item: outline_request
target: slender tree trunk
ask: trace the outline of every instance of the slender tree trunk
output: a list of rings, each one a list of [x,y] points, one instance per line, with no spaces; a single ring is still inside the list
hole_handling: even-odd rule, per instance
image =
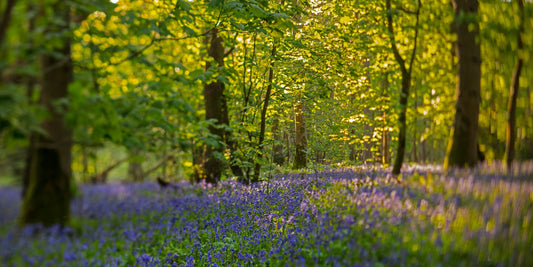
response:
[[[293,169],[299,169],[307,167],[307,144],[306,133],[305,118],[304,113],[305,107],[303,99],[301,99],[301,93],[299,93],[297,102],[294,107],[295,129],[295,153],[293,165]]]
[[[445,168],[454,167],[464,168],[465,167],[474,167],[478,161],[478,120],[480,101],[481,57],[479,40],[476,40],[479,35],[479,29],[477,24],[464,20],[465,15],[476,15],[478,10],[478,0],[454,0],[453,4],[455,12],[457,38],[456,47],[458,62],[458,78],[456,108],[456,112],[453,127],[450,134],[451,138],[448,147],[444,165]]]
[[[406,71],[402,71],[402,82],[400,98],[400,110],[398,122],[399,124],[399,137],[398,143],[397,154],[394,163],[393,170],[393,174],[396,175],[400,174],[402,165],[404,160],[406,141],[407,130],[406,117],[407,108],[409,91],[410,85],[410,74]]]
[[[277,113],[273,119],[272,125],[273,139],[274,137],[273,151],[273,162],[281,166],[285,163],[285,158],[283,150],[283,141],[280,128],[280,121],[279,116]]]
[[[510,89],[510,93],[508,105],[508,115],[506,137],[506,165],[508,170],[511,170],[512,163],[514,159],[515,153],[516,127],[516,105],[520,83],[519,83],[521,71],[522,71],[523,60],[520,54],[523,48],[523,44],[522,40],[521,35],[524,31],[524,0],[517,0],[519,8],[520,14],[519,31],[517,35],[518,53],[518,59],[516,64],[514,68],[512,80]]]
[[[418,162],[418,133],[417,129],[418,125],[418,118],[419,117],[415,116],[413,126],[413,160],[414,162]],[[414,93],[414,108],[415,114],[417,114],[418,102],[417,88],[415,86]]]
[[[372,143],[373,127],[369,125],[371,124],[369,122],[365,122],[363,128],[363,134],[368,137],[368,139],[364,141],[362,155],[363,153],[363,164],[366,164],[373,159],[372,151]],[[373,121],[373,114],[368,107],[365,107],[364,110],[365,117],[369,119],[369,121]]]
[[[259,151],[263,151],[263,144],[265,135],[266,125],[266,115],[271,94],[274,72],[273,67],[274,69],[274,58],[276,54],[276,46],[277,45],[273,44],[271,55],[271,64],[269,68],[268,84],[262,109],[261,113],[260,130],[258,143],[258,147]],[[261,162],[256,162],[254,168],[254,175],[251,182],[255,183],[260,181],[259,180],[261,166]],[[262,152],[256,156],[261,159],[263,156]]]
[[[290,123],[286,123],[288,124],[284,125],[286,131],[284,131],[283,135],[283,139],[285,144],[286,150],[287,163],[289,164],[294,161],[294,154],[293,150],[294,138],[293,139],[294,133],[294,127]]]
[[[31,159],[31,164],[27,165],[29,176],[29,182],[23,202],[19,221],[21,225],[39,223],[48,226],[55,224],[68,225],[70,221],[71,178],[72,180],[71,161],[72,133],[65,123],[66,105],[57,105],[56,101],[68,98],[68,86],[72,79],[73,71],[71,59],[71,48],[70,37],[66,34],[69,30],[70,16],[70,8],[64,1],[55,1],[51,10],[53,17],[49,19],[46,32],[58,35],[58,45],[51,51],[43,52],[40,59],[42,74],[41,81],[41,102],[47,109],[51,116],[42,123],[42,128],[47,134],[35,134],[35,145]]]
[[[412,67],[415,59],[417,47],[419,28],[419,17],[421,6],[421,1],[418,0],[418,3],[416,13],[416,22],[413,48],[411,52],[409,64],[406,66],[407,62],[402,57],[398,49],[396,42],[396,38],[393,23],[391,4],[391,0],[386,0],[387,16],[387,26],[391,41],[391,48],[397,62],[400,66],[402,78],[400,98],[400,108],[398,124],[399,122],[399,137],[397,153],[394,163],[392,174],[396,175],[400,174],[405,154],[405,150],[407,130],[406,117],[409,93],[411,82]]]

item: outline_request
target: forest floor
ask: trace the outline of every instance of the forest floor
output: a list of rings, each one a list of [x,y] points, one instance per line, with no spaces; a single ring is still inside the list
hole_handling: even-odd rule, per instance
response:
[[[215,187],[205,184],[192,185],[179,182],[178,189],[161,188],[154,182],[135,184],[84,185],[80,187],[80,193],[72,204],[73,228],[49,228],[34,236],[35,226],[16,231],[14,227],[20,204],[20,189],[12,187],[0,188],[0,266],[278,266],[533,266],[533,162],[521,165],[512,178],[487,165],[472,171],[458,171],[445,173],[437,166],[416,166],[406,167],[400,180],[392,179],[386,170],[361,167],[338,169],[326,169],[308,174],[293,173],[276,175],[270,181],[246,187],[233,181],[225,181]]]

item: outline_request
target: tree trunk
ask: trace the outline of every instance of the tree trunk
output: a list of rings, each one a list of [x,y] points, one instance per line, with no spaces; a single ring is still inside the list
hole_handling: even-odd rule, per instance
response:
[[[262,109],[261,113],[260,130],[258,143],[257,145],[260,152],[263,151],[263,145],[266,127],[266,115],[271,94],[274,72],[273,67],[274,69],[274,58],[276,54],[276,46],[277,45],[273,44],[271,55],[271,64],[269,68],[268,84]],[[261,165],[260,161],[255,162],[254,171],[253,177],[251,182],[255,183],[259,182],[259,180]],[[256,156],[261,160],[263,156],[262,152],[261,152]]]
[[[369,164],[371,163],[369,162],[373,160],[372,147],[373,146],[372,139],[373,135],[374,127],[370,125],[370,122],[374,120],[373,116],[373,112],[367,107],[365,107],[364,110],[365,117],[369,119],[367,123],[366,121],[363,126],[363,131],[364,137],[368,137],[368,139],[364,138],[363,150],[362,152],[363,164]],[[367,79],[369,80],[369,78],[367,75]]]
[[[133,161],[130,161],[128,167],[128,175],[131,181],[136,182],[142,182],[144,179],[142,165],[142,163]]]
[[[411,81],[412,68],[416,53],[419,28],[419,17],[421,6],[420,0],[418,2],[416,13],[416,20],[414,40],[413,50],[411,52],[409,64],[407,67],[406,62],[402,57],[398,49],[395,38],[395,30],[394,32],[391,4],[391,0],[386,0],[387,16],[387,25],[391,41],[391,48],[397,62],[400,66],[402,78],[400,98],[399,127],[399,137],[397,153],[394,163],[392,174],[396,175],[400,174],[404,158],[405,153],[406,137],[407,133],[406,116],[409,93]]]
[[[62,1],[56,1],[52,7],[53,16],[48,23],[46,33],[58,35],[58,46],[51,51],[43,52],[40,58],[42,74],[41,81],[41,102],[47,109],[51,116],[42,123],[42,128],[47,134],[35,134],[33,154],[31,158],[31,164],[27,165],[29,176],[28,187],[24,189],[26,193],[23,201],[19,224],[23,225],[38,223],[48,226],[55,224],[66,225],[70,223],[71,178],[72,180],[71,162],[72,133],[65,123],[66,105],[58,105],[57,101],[68,98],[68,86],[72,79],[73,71],[71,59],[71,50],[70,37],[66,34],[69,30],[70,16],[70,7]]]
[[[521,71],[522,71],[523,60],[520,56],[521,51],[523,48],[523,44],[522,40],[521,35],[524,31],[524,0],[517,0],[519,8],[520,14],[519,31],[517,35],[517,40],[518,48],[517,55],[518,59],[513,72],[512,82],[511,83],[509,100],[508,105],[508,115],[506,137],[506,165],[508,170],[511,170],[512,163],[514,159],[515,153],[516,127],[516,105],[520,83],[519,83]]]
[[[211,134],[219,138],[220,143],[224,140],[225,130],[220,127],[225,121],[224,111],[227,111],[224,95],[225,84],[217,79],[217,80],[204,84],[204,103],[206,111],[206,120],[216,120],[215,125],[208,126]],[[203,166],[206,182],[216,184],[220,179],[225,166],[224,162],[222,158],[224,150],[224,145],[211,146],[207,145],[205,153],[205,160]],[[218,29],[214,28],[206,37],[206,41],[208,49],[208,55],[218,64],[214,67],[223,68],[224,66],[224,54],[223,39],[218,34]],[[209,59],[206,64],[206,70],[212,66]]]
[[[392,174],[396,175],[400,174],[404,158],[405,153],[406,139],[407,132],[406,115],[407,110],[408,98],[410,86],[410,74],[406,71],[402,71],[402,82],[400,98],[400,110],[398,122],[399,124],[399,138],[396,158],[395,159]]]
[[[454,0],[453,4],[455,12],[457,38],[456,47],[458,62],[458,78],[456,108],[456,112],[453,127],[450,134],[451,138],[448,147],[444,165],[445,168],[454,167],[464,168],[465,167],[474,167],[478,161],[477,149],[478,141],[478,120],[480,101],[481,60],[480,45],[476,39],[479,35],[479,30],[478,25],[473,22],[464,21],[464,15],[476,15],[478,8],[478,0]],[[472,31],[468,30],[474,25]]]
[[[272,129],[274,141],[273,148],[273,162],[281,166],[285,163],[285,158],[283,150],[283,141],[280,128],[280,124],[279,115],[275,115],[273,119],[272,125]]]
[[[417,163],[418,161],[418,129],[417,131],[418,123],[418,118],[419,117],[415,116],[413,124],[413,135],[412,133],[413,138],[412,151],[413,155],[412,158],[413,162]],[[417,114],[418,104],[418,98],[417,89],[415,86],[414,91],[414,113]]]
[[[306,130],[304,113],[305,107],[303,100],[301,97],[301,93],[299,93],[297,102],[294,107],[295,129],[295,153],[293,165],[293,169],[299,169],[307,167],[307,147]]]

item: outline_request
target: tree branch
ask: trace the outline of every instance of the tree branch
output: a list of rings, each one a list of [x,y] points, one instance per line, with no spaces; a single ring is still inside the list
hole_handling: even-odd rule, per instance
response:
[[[409,70],[408,68],[409,76],[412,72],[412,68],[415,58],[417,47],[417,43],[419,31],[419,18],[421,6],[421,0],[418,0],[418,4],[416,12],[416,20],[415,29],[414,46],[412,51],[410,60],[409,65]]]
[[[393,24],[393,20],[391,10],[391,0],[386,0],[386,6],[387,26],[389,33],[389,34],[391,41],[391,48],[393,52],[394,56],[396,60],[400,66],[402,72],[407,72],[405,65],[405,61],[400,54],[397,45],[395,38],[395,36]]]

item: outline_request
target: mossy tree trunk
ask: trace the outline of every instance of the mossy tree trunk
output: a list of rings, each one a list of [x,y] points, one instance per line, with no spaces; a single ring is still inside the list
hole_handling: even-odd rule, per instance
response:
[[[516,105],[520,83],[520,77],[522,69],[523,61],[522,57],[520,57],[521,50],[523,49],[523,43],[521,35],[524,31],[524,0],[517,0],[520,14],[519,31],[517,35],[518,53],[518,59],[514,69],[511,83],[509,100],[508,105],[508,114],[506,132],[506,152],[505,150],[506,165],[508,170],[511,170],[512,163],[514,159],[515,153],[516,127]]]
[[[456,107],[456,113],[451,133],[444,165],[445,168],[454,167],[464,168],[467,167],[474,167],[478,161],[478,120],[480,101],[481,57],[480,45],[477,39],[479,35],[479,28],[475,20],[467,20],[468,17],[473,16],[477,14],[479,4],[477,0],[454,0],[453,5],[455,13],[457,41],[456,44],[456,51],[458,59],[458,77]]]
[[[68,97],[68,86],[72,79],[71,44],[68,36],[70,19],[70,7],[63,1],[54,1],[46,29],[46,33],[50,35],[57,35],[57,46],[50,51],[44,51],[40,58],[41,72],[41,92],[40,101],[48,110],[49,116],[42,124],[42,128],[47,134],[35,134],[30,165],[27,165],[28,183],[23,201],[19,224],[23,225],[40,223],[46,226],[50,226],[55,224],[66,225],[70,222],[71,179],[72,175],[71,164],[72,133],[65,123],[66,105],[60,103]]]

